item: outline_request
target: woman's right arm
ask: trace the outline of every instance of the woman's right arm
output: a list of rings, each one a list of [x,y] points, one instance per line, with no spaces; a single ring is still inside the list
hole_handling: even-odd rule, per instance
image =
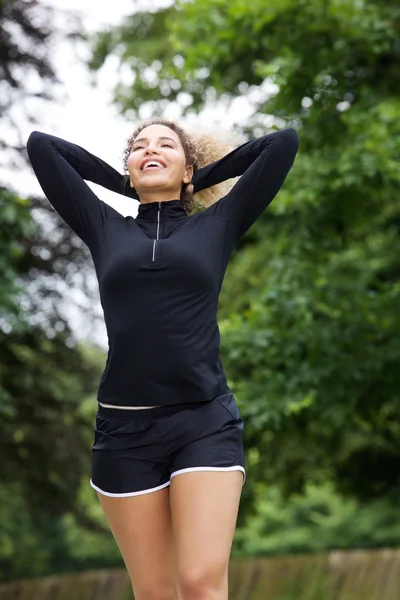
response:
[[[79,146],[55,136],[37,131],[30,133],[27,143],[27,152],[35,174],[47,198],[57,212],[70,227],[88,246],[93,238],[95,229],[106,217],[123,216],[97,197],[84,180],[89,180],[115,192],[135,197],[133,190],[128,185],[124,186],[123,176],[105,162]]]

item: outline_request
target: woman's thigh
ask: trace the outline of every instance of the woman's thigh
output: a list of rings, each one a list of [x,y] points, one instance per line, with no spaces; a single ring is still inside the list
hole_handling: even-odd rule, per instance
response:
[[[170,506],[169,501],[169,487],[155,492],[136,496],[116,498],[107,496],[97,492],[100,503],[110,528],[121,553],[130,576],[136,600],[176,600],[176,573],[173,549]]]
[[[172,521],[179,583],[184,597],[202,597],[203,590],[209,590],[213,598],[228,599],[227,578],[228,566],[233,536],[235,529],[244,474],[240,471],[211,472],[201,471],[180,474],[171,479],[170,494]]]

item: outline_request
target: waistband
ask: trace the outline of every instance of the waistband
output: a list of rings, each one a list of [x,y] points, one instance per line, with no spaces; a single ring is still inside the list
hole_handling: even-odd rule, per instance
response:
[[[206,400],[208,401],[186,403],[182,403],[174,405],[161,406],[153,408],[137,409],[131,410],[115,408],[107,408],[98,404],[98,408],[97,415],[98,415],[104,418],[115,418],[128,420],[149,419],[170,415],[186,410],[193,410],[212,401]]]

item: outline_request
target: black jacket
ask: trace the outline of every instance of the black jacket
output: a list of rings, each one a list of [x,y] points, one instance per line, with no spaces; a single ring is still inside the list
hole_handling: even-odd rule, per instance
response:
[[[123,216],[96,196],[84,181],[89,180],[113,191],[135,197],[135,193],[124,180],[121,174],[106,163],[79,146],[54,136],[35,131],[31,133],[27,143],[28,155],[42,189],[55,210],[90,249],[97,275],[109,344],[107,361],[99,383],[98,400],[103,403],[125,406],[150,406],[207,401],[229,390],[219,354],[220,340],[217,318],[218,297],[230,256],[237,242],[274,198],[282,185],[293,163],[299,144],[298,134],[292,129],[286,129],[243,144],[219,160],[197,171],[194,180],[196,192],[230,178],[242,175],[230,192],[204,211],[188,217],[178,199],[160,203],[140,204],[137,218]]]

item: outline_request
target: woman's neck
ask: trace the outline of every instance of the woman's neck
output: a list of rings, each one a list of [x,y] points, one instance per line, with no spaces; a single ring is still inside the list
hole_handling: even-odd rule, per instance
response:
[[[167,202],[173,200],[180,200],[180,190],[172,191],[156,191],[152,190],[150,191],[141,192],[139,196],[140,203],[143,204],[158,202]]]

